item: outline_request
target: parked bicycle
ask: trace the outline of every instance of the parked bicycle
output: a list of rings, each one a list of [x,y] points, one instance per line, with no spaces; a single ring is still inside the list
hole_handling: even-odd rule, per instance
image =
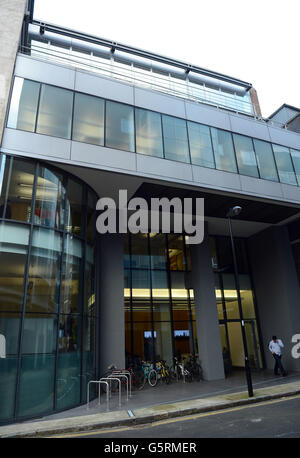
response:
[[[188,369],[186,368],[185,367],[183,362],[181,363],[180,364],[176,356],[173,359],[173,364],[171,373],[172,377],[178,381],[183,380],[184,382],[187,381],[189,382],[192,381],[192,376]]]
[[[166,361],[164,360],[160,360],[160,361],[156,363],[156,371],[158,380],[159,380],[167,384],[169,384],[171,381],[171,373],[169,368],[166,364]]]
[[[186,370],[188,370],[191,375],[192,379],[192,380],[199,381],[203,379],[203,373],[202,368],[200,364],[197,360],[197,358],[195,355],[191,354],[185,365]]]

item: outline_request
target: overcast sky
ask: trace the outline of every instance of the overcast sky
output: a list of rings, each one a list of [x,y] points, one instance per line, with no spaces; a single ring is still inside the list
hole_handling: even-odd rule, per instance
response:
[[[35,18],[89,33],[94,35],[154,52],[235,77],[251,83],[257,90],[263,116],[267,117],[284,103],[292,105],[300,108],[300,37],[299,31],[300,13],[300,0],[294,0],[177,0],[113,0],[109,1],[99,0],[35,0]]]

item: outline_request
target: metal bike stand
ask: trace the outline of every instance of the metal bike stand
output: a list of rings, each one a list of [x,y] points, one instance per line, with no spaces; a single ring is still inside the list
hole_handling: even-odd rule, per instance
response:
[[[99,384],[98,402],[99,407],[100,405],[100,395],[101,389],[100,391],[101,385],[102,384],[106,384],[107,386],[106,399],[107,397],[107,411],[109,411],[109,383],[103,380],[98,380],[100,381],[90,381],[88,382],[87,393],[87,411],[89,408],[89,387],[91,383],[94,383]]]
[[[117,373],[128,375],[129,377],[129,397],[132,397],[132,376],[131,372],[125,369],[121,369],[115,368],[112,373],[119,374]]]
[[[119,407],[121,407],[121,382],[120,378],[116,377],[109,376],[107,377],[101,378],[100,380],[106,381],[117,380],[119,385]]]
[[[128,376],[122,372],[113,371],[112,374],[113,376],[126,378],[126,382],[127,396],[127,402],[128,400]]]

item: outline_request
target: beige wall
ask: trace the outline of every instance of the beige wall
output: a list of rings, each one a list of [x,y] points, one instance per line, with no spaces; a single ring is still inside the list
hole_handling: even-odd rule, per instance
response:
[[[1,144],[3,131],[8,97],[12,75],[22,27],[22,23],[24,16],[26,0],[1,0],[0,3],[0,146]]]

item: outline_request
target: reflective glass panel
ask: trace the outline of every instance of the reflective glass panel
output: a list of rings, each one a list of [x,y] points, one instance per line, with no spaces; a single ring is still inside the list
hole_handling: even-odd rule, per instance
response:
[[[96,230],[96,207],[97,199],[95,195],[89,191],[88,191],[87,212],[87,239],[90,243],[91,242],[95,240]]]
[[[21,225],[6,223],[2,222],[0,225],[0,311],[21,311],[22,307],[23,293],[23,286],[27,253],[29,238],[29,228]]]
[[[89,143],[97,145],[104,145],[104,100],[99,98],[79,93],[75,93],[74,107],[73,130],[72,139],[76,141]]]
[[[109,147],[134,152],[135,148],[134,129],[134,111],[133,107],[115,102],[107,101],[106,104],[106,146]]]
[[[39,133],[62,138],[70,139],[71,135],[72,113],[73,97],[73,93],[72,91],[52,86],[43,84],[41,88],[41,93],[39,110],[37,128],[37,133]]]
[[[164,322],[156,321],[154,329],[155,335],[154,341],[155,349],[155,356],[158,361],[162,359],[166,361],[166,364],[170,367],[173,363],[173,358],[172,339],[171,322]]]
[[[40,167],[37,181],[35,209],[33,223],[38,224],[59,229],[63,229],[63,218],[64,214],[63,207],[63,202],[65,191],[62,185],[63,180],[62,176],[48,168]]]
[[[184,270],[185,268],[184,251],[183,242],[183,238],[181,235],[173,234],[169,234],[168,237],[168,249],[169,255],[170,269],[173,270]]]
[[[62,290],[61,307],[60,309],[61,313],[80,313],[79,306],[81,304],[82,294],[82,279],[81,275],[82,271],[82,242],[70,235],[67,235],[64,241],[64,252],[62,268]]]
[[[255,177],[259,177],[258,172],[255,154],[253,146],[252,139],[248,137],[236,134],[233,134],[233,137],[238,165],[239,173],[245,175]]]
[[[131,261],[131,266],[134,268],[150,268],[150,263],[148,249],[148,235],[141,233],[131,234],[131,248],[132,252]]]
[[[151,261],[151,268],[154,269],[166,269],[167,265],[167,261],[166,240],[166,235],[157,233],[158,234],[150,234],[150,239]]]
[[[20,320],[20,314],[4,312],[6,313],[0,313],[0,354],[1,352],[0,363],[0,420],[6,420],[13,417],[16,382],[18,359],[18,344]]]
[[[231,133],[229,132],[213,128],[211,128],[212,139],[215,157],[216,164],[216,168],[220,170],[233,172],[237,172],[237,168],[233,145]]]
[[[36,415],[53,410],[54,382],[55,352],[56,348],[57,326],[57,315],[39,314],[33,314],[26,314],[24,322],[23,338],[22,343],[22,361],[18,410],[18,416]]]
[[[26,312],[42,312],[47,313],[56,312],[58,309],[60,283],[60,268],[61,244],[61,237],[58,233],[46,229],[38,228],[33,231],[32,247],[31,252],[27,291]]]
[[[278,181],[278,177],[275,164],[272,148],[270,143],[261,140],[253,139],[259,169],[260,177],[263,179],[274,181]]]
[[[11,158],[5,155],[1,155],[0,160],[0,192],[1,196],[0,217],[22,221],[29,222],[31,215],[31,208],[32,198],[35,167],[31,162],[16,158]]]
[[[192,163],[198,165],[211,168],[215,168],[213,152],[209,127],[204,125],[199,124],[192,122],[187,122],[189,138],[190,150]]]
[[[297,184],[296,177],[294,171],[290,153],[288,148],[278,145],[273,144],[273,149],[279,175],[280,181],[287,184],[295,185]]]
[[[186,121],[172,116],[162,115],[163,127],[165,158],[182,162],[190,162]]]
[[[294,166],[294,167],[296,174],[298,185],[300,185],[300,151],[292,149],[290,149],[291,154]]]
[[[7,125],[8,127],[33,132],[35,131],[36,118],[40,87],[40,83],[35,82],[16,77],[14,82],[14,86],[11,100],[8,120]]]
[[[66,219],[65,223],[67,232],[71,232],[78,235],[82,234],[83,227],[82,226],[83,209],[82,205],[83,201],[83,188],[81,184],[71,179],[68,179],[66,201]]]
[[[136,152],[159,157],[163,157],[162,129],[161,126],[161,114],[142,109],[136,108],[135,111],[136,140]]]

